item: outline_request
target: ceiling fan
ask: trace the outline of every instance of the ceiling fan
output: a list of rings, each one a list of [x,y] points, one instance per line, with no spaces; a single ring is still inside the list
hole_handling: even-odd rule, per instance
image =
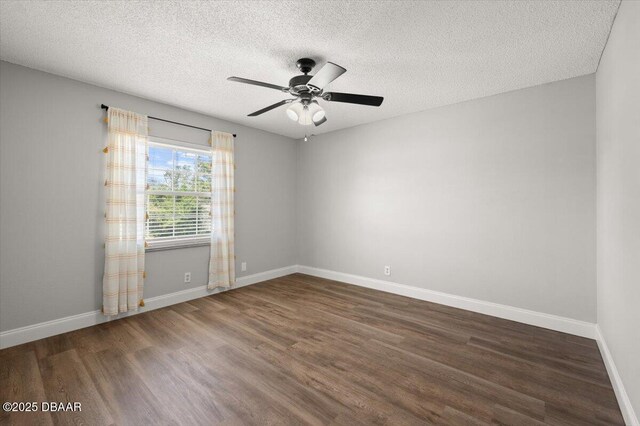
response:
[[[308,75],[317,63],[313,59],[303,58],[297,61],[296,65],[303,74],[293,77],[289,82],[289,86],[285,87],[259,81],[236,77],[229,77],[227,80],[274,89],[282,92],[291,94],[294,98],[280,101],[248,115],[252,117],[257,116],[286,104],[291,104],[287,110],[288,117],[302,125],[320,125],[327,121],[324,109],[318,104],[318,99],[333,102],[339,102],[379,107],[383,101],[384,97],[335,92],[324,92],[323,89],[330,83],[346,72],[345,68],[330,62],[326,63],[314,76]]]

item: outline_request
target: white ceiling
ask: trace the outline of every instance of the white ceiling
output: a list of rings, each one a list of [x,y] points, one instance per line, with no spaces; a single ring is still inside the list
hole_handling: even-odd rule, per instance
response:
[[[287,136],[300,137],[308,132],[317,134],[439,106],[595,72],[620,1],[561,1],[458,1],[446,2],[392,1],[180,2],[119,2],[1,1],[0,6],[0,59],[192,110]],[[278,91],[226,81],[227,76],[238,76],[286,86],[289,79],[298,73],[294,63],[301,57],[311,57],[321,65],[328,60],[345,67],[349,71],[332,84],[328,90],[385,96],[381,108],[322,102],[329,121],[318,128],[300,126],[286,117],[285,106],[254,118],[245,115],[287,97]]]

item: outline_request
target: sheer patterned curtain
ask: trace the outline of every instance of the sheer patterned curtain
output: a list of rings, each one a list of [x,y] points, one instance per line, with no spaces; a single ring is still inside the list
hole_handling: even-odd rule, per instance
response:
[[[144,306],[143,291],[145,256],[144,228],[145,216],[146,162],[147,153],[148,121],[147,116],[111,107],[108,110],[108,147],[104,150],[107,154],[106,201],[106,229],[105,264],[103,282],[103,314],[108,315],[116,315],[121,312],[137,310],[139,306]]]
[[[212,221],[211,244],[208,287],[209,289],[230,287],[235,281],[234,229],[234,140],[232,134],[220,132],[212,132],[211,138],[212,152],[212,184],[211,209]]]

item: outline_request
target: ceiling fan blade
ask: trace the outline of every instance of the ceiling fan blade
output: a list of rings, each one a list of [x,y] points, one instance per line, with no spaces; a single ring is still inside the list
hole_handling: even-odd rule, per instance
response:
[[[290,99],[287,99],[271,105],[248,115],[250,117],[252,117],[257,116],[276,108],[291,102],[294,100]]]
[[[322,95],[322,97],[324,100],[332,102],[339,102],[373,106],[377,107],[381,105],[384,99],[383,97],[366,95],[354,94],[335,92],[328,92]]]
[[[316,122],[314,122],[314,124],[316,127],[319,126],[327,121],[327,119],[325,115],[323,118]]]
[[[254,80],[237,77],[230,77],[226,80],[242,83],[270,88],[281,91],[286,92],[288,92],[289,88],[267,83]]]
[[[320,90],[333,81],[348,70],[340,66],[330,62],[327,62],[311,79],[306,85],[311,86]]]

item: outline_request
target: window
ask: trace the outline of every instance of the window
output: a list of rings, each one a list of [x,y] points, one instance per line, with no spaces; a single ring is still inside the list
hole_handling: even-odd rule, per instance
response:
[[[146,239],[151,248],[160,248],[210,242],[211,224],[210,210],[211,206],[211,155],[209,151],[175,144],[164,143],[155,138],[149,141],[147,180],[147,204]]]

